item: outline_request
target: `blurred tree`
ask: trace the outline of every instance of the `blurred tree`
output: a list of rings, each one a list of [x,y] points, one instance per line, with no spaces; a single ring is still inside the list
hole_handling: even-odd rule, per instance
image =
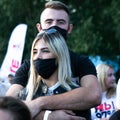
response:
[[[120,55],[120,38],[118,37],[120,34],[118,29],[120,29],[120,23],[119,25],[120,19],[120,15],[119,17],[120,11],[119,12],[120,2],[113,0],[96,0],[98,1],[90,0],[85,1],[83,0],[78,1],[80,2],[77,1],[72,8],[74,12],[72,14],[72,21],[75,27],[73,32],[71,35],[70,40],[72,41],[68,41],[68,42],[72,49],[79,52],[79,53],[97,55],[95,54],[107,56],[111,57],[115,55]],[[73,1],[72,5],[74,3]]]
[[[71,33],[69,37],[68,44],[69,48],[79,53],[89,55],[99,55],[112,57],[120,54],[120,9],[119,11],[120,5],[120,1],[112,0],[73,0],[60,0],[69,6],[71,13],[71,22],[73,23],[74,27],[72,34]],[[2,61],[6,52],[7,47],[9,38],[11,33],[15,26],[21,23],[24,23],[28,25],[28,27],[25,46],[23,57],[23,59],[28,58],[30,54],[31,44],[37,32],[36,27],[36,23],[39,22],[39,16],[43,8],[46,1],[44,0],[11,0],[13,1],[5,0],[0,0],[0,13],[1,11],[0,24],[1,22],[0,28],[1,32],[0,33],[0,63],[2,63]]]

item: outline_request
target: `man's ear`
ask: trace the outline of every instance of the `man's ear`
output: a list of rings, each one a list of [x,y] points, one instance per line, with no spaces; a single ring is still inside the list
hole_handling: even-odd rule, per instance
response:
[[[37,22],[36,27],[39,33],[42,29],[40,23],[38,23]]]
[[[68,29],[68,34],[70,34],[71,33],[73,28],[73,24],[69,24]]]

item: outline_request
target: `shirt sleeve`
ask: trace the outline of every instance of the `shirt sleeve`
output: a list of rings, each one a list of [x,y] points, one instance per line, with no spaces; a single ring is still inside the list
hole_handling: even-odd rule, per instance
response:
[[[93,75],[97,76],[96,71],[95,65],[94,65],[90,59],[86,56],[81,56],[79,59],[80,63],[79,61],[79,73],[80,77],[82,77],[86,75]]]
[[[93,75],[97,76],[97,74],[95,66],[92,62],[88,57],[89,56],[87,56],[76,54],[72,52],[70,52],[71,62],[72,72],[74,77],[79,77],[80,80],[83,76],[88,75]]]
[[[26,86],[28,79],[29,72],[30,66],[30,61],[29,60],[25,60],[18,70],[16,71],[15,76],[13,79],[13,84],[19,84],[23,86],[24,88]]]

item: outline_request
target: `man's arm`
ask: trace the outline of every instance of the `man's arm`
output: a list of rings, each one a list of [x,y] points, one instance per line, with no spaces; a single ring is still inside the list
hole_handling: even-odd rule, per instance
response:
[[[100,104],[101,100],[102,93],[100,85],[96,77],[97,76],[91,75],[87,75],[83,77],[82,76],[81,83],[81,87],[62,94],[55,95],[51,96],[40,97],[36,99],[29,102],[29,104],[31,107],[30,109],[35,112],[33,113],[36,114],[35,111],[41,111],[43,109],[58,110],[58,109],[75,110],[83,110],[88,109],[92,107],[94,107]]]
[[[71,113],[73,112],[69,113],[65,111],[67,110],[56,110],[58,111],[54,111],[49,115],[48,120],[59,120],[57,119],[62,120],[64,120],[62,119],[67,120],[73,119],[76,120],[87,120],[84,118],[79,116],[75,116],[75,113]],[[20,91],[23,87],[22,86],[17,84],[13,84],[8,91],[6,95],[7,96],[12,96],[16,98],[18,97],[19,90]],[[37,117],[34,117],[35,115],[36,114],[32,113],[36,111],[31,111],[32,116],[35,118],[32,120],[43,120],[45,110],[44,112],[44,110],[42,111],[35,116]],[[29,104],[27,104],[28,103],[30,102],[24,101],[24,103],[27,103],[26,104],[30,109],[31,110],[32,110],[32,106],[31,108]],[[34,107],[34,104],[33,105]]]
[[[55,110],[59,109],[72,110],[82,110],[97,106],[98,105],[100,104],[101,100],[101,88],[99,83],[98,82],[97,78],[93,75],[85,75],[81,80],[81,87],[62,94],[55,95],[51,96],[40,97],[31,101],[26,101],[26,105],[28,106],[31,111],[33,116],[36,116],[40,111],[44,109],[49,110],[47,109]],[[9,96],[17,97],[19,92],[23,87],[22,86],[17,84],[13,84],[8,91],[6,95]]]
[[[23,86],[16,84],[15,84],[11,85],[11,86],[8,90],[6,94],[6,96],[11,96],[17,98],[20,91],[23,87]]]
[[[86,120],[86,118],[74,115],[76,114],[69,110],[54,110],[56,111],[52,111],[48,116],[48,120]],[[34,120],[43,120],[44,115],[44,111],[43,114],[42,112],[34,118]],[[41,114],[42,113],[42,116]]]

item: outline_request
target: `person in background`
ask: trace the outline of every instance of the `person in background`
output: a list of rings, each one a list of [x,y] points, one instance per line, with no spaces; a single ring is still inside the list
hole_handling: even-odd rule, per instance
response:
[[[29,110],[27,106],[20,100],[9,96],[10,97],[6,96],[2,96],[4,97],[0,97],[0,120],[32,120],[30,111]]]
[[[9,84],[6,82],[5,83],[5,79],[4,81],[1,77],[0,80],[0,96],[5,96],[6,93],[9,88]]]
[[[6,94],[6,93],[10,87],[12,83],[11,84],[13,76],[12,74],[9,74],[7,79],[6,80],[2,78],[0,78],[0,96],[5,96]]]
[[[120,66],[116,72],[116,82],[117,84],[120,78]]]
[[[115,113],[111,116],[109,120],[120,120],[120,76],[119,78],[120,74],[120,67],[117,72],[117,76],[118,74],[117,79],[118,79],[116,91],[116,102],[115,100],[116,109]]]
[[[71,51],[70,52],[70,57],[71,67],[73,75],[72,74],[73,81],[79,83],[80,87],[62,94],[55,95],[42,97],[39,97],[31,101],[26,101],[26,105],[28,105],[30,110],[33,115],[40,117],[44,117],[44,112],[40,111],[42,110],[50,110],[49,109],[54,110],[56,110],[49,114],[48,118],[49,120],[49,116],[52,120],[68,120],[72,119],[76,120],[80,120],[80,118],[70,114],[65,110],[86,110],[96,106],[100,104],[101,100],[101,88],[98,82],[96,75],[96,70],[94,65],[90,60],[89,58],[85,56],[79,55]],[[45,4],[45,8],[41,14],[40,19],[41,24],[39,23],[36,25],[39,32],[43,29],[46,29],[54,27],[61,33],[66,41],[69,33],[71,33],[73,26],[70,22],[69,11],[66,5],[63,3],[59,1],[50,1]],[[13,85],[11,86],[6,95],[9,96],[17,97],[20,90],[24,88],[26,85],[28,80],[28,76],[30,68],[30,61],[28,60],[29,61],[25,61],[15,74],[14,81]],[[48,113],[45,111],[45,115]]]
[[[8,77],[7,78],[10,84],[12,84],[12,83],[14,76],[13,74],[8,74]]]
[[[117,84],[116,93],[116,111],[119,110],[120,110],[120,77]]]
[[[100,64],[96,67],[97,71],[97,76],[99,81],[102,88],[102,101],[100,105],[91,109],[91,112],[92,120],[98,120],[96,119],[105,120],[109,120],[110,116],[115,112],[115,108],[116,92],[116,86],[115,79],[114,70],[112,66],[107,64],[103,64],[105,63],[101,64]]]
[[[110,120],[120,120],[120,110],[119,110],[115,112],[109,119]]]

